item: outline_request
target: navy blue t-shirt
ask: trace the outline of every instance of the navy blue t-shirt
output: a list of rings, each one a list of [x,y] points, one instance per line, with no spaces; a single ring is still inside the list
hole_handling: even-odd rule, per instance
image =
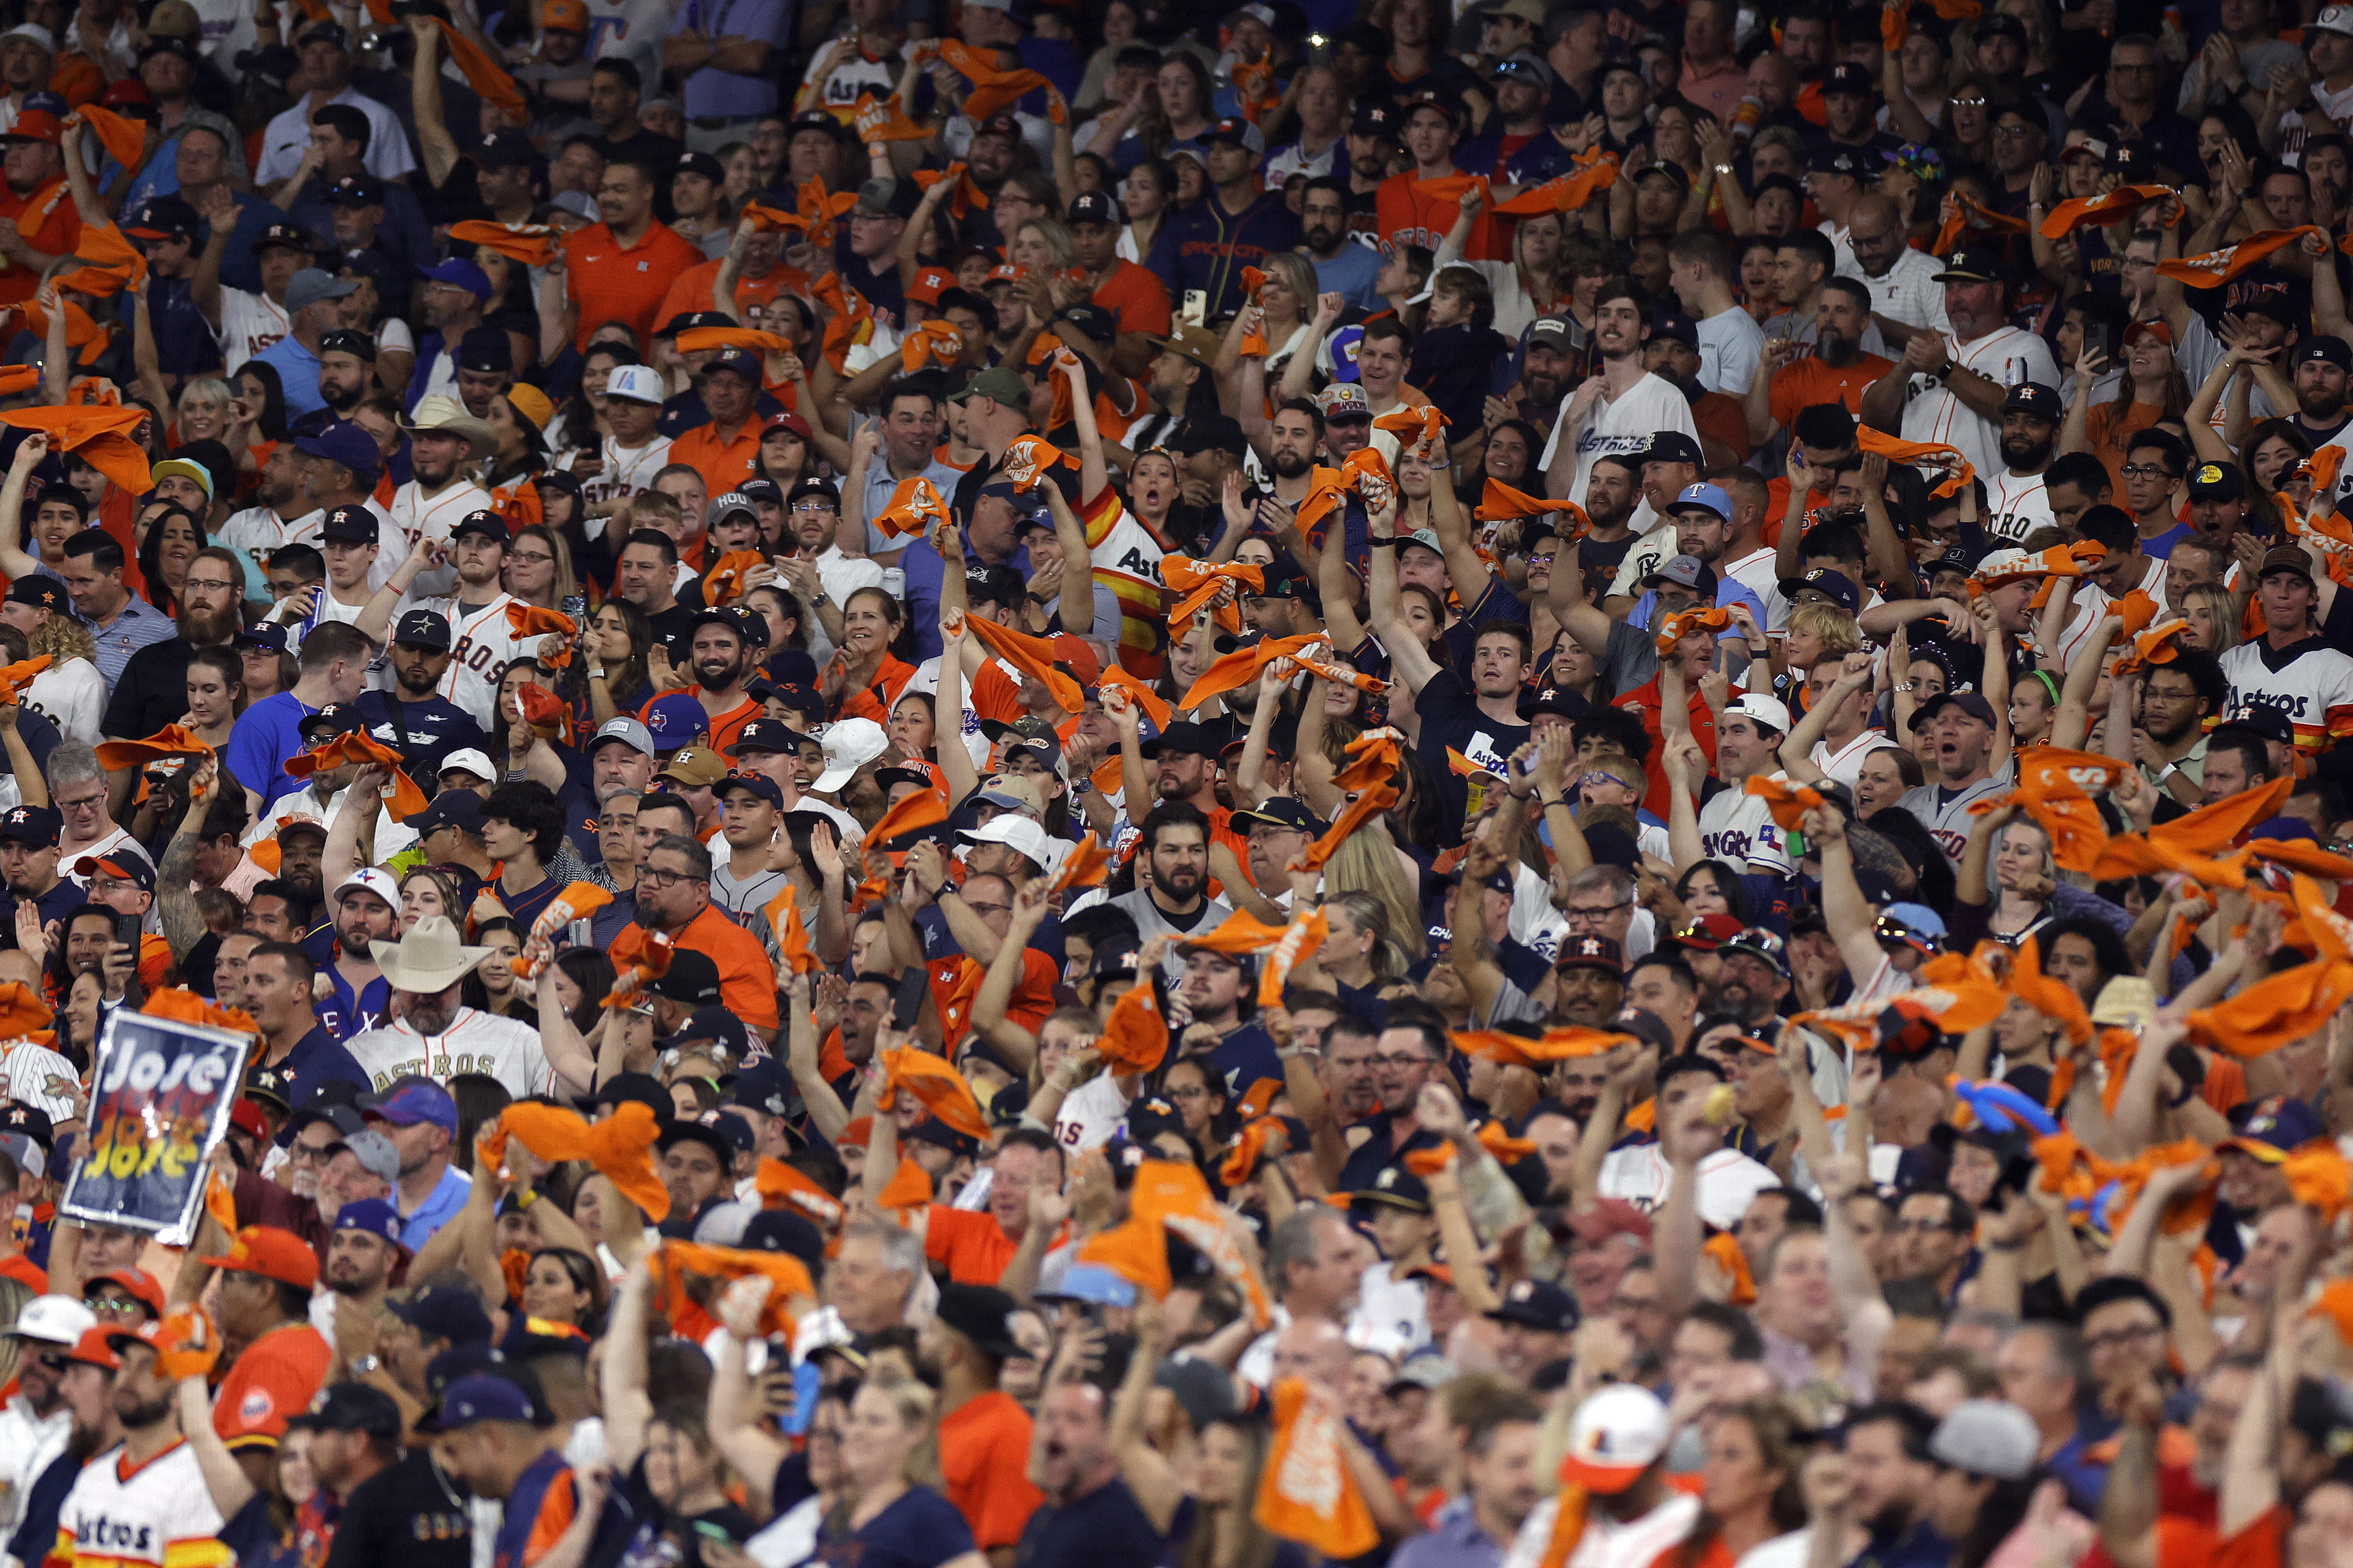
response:
[[[844,1536],[829,1531],[822,1537],[815,1559],[837,1568],[934,1568],[976,1548],[965,1517],[938,1492],[922,1486],[910,1489],[864,1525]]]
[[[1162,1559],[1163,1541],[1124,1482],[1115,1479],[1064,1506],[1041,1506],[1032,1515],[1016,1549],[1015,1568],[1151,1568]]]

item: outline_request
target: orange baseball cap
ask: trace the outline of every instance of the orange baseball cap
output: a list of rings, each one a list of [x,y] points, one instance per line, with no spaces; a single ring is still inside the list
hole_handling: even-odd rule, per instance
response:
[[[126,1268],[92,1277],[83,1287],[85,1292],[100,1284],[115,1284],[149,1309],[153,1317],[160,1319],[167,1314],[168,1305],[164,1288],[154,1276],[141,1268]]]
[[[123,1331],[110,1326],[97,1325],[85,1331],[76,1344],[64,1356],[68,1362],[94,1365],[111,1371],[120,1370],[121,1364],[110,1341]]]
[[[258,1274],[284,1284],[309,1289],[316,1287],[319,1265],[315,1250],[293,1233],[280,1228],[256,1226],[241,1228],[226,1256],[200,1258],[201,1264],[227,1271]]]
[[[589,11],[584,0],[543,0],[541,24],[543,30],[559,30],[574,32],[586,32],[590,26]]]
[[[906,299],[928,305],[936,305],[942,291],[956,286],[955,278],[937,267],[926,267],[918,272],[913,281],[906,286],[902,292]]]

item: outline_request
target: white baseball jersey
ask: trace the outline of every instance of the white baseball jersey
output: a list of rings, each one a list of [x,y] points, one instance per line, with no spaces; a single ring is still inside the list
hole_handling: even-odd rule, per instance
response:
[[[1563,1568],[1646,1568],[1687,1538],[1699,1520],[1700,1501],[1688,1492],[1670,1491],[1659,1505],[1639,1518],[1620,1524],[1603,1509],[1588,1510],[1586,1527]],[[1503,1560],[1502,1568],[1536,1568],[1547,1558],[1559,1508],[1558,1497],[1546,1497],[1530,1512]]]
[[[2298,750],[2309,754],[2353,733],[2353,656],[2309,640],[2284,656],[2272,649],[2266,638],[2229,649],[2219,661],[2231,687],[2226,714],[2243,705],[2269,707],[2283,710],[2293,725]]]
[[[644,447],[632,449],[620,447],[610,436],[604,439],[600,450],[602,466],[598,473],[583,480],[583,495],[590,504],[649,489],[656,475],[670,462],[670,439],[658,436]]]
[[[518,657],[534,651],[544,636],[519,638],[512,632],[505,609],[516,601],[502,592],[486,605],[466,607],[454,598],[423,601],[418,606],[443,616],[451,626],[453,656],[439,682],[438,694],[463,707],[486,731],[491,728],[494,713],[498,679],[505,666]]]
[[[2353,126],[2353,83],[2341,89],[2330,90],[2324,81],[2316,81],[2310,86],[2315,105],[2341,130]],[[2292,167],[2298,166],[2303,147],[2309,132],[2303,114],[2297,110],[2282,113],[2279,124],[2281,163]]]
[[[291,328],[288,312],[265,296],[225,286],[220,289],[221,323],[217,338],[223,352],[226,375],[233,378],[243,363],[285,337]]]
[[[392,524],[400,533],[403,550],[410,548],[420,531],[435,540],[447,541],[452,529],[470,512],[491,508],[490,492],[469,480],[451,483],[428,499],[416,480],[396,489],[389,509]],[[387,539],[385,549],[389,552],[393,544]]]
[[[260,582],[270,554],[287,544],[301,543],[320,547],[325,510],[316,508],[291,520],[281,519],[272,507],[253,507],[235,513],[226,521],[216,542],[238,552],[252,563],[252,579]]]
[[[125,1447],[119,1444],[83,1467],[60,1509],[55,1556],[70,1562],[179,1568],[224,1568],[237,1561],[229,1548],[216,1539],[226,1521],[214,1502],[193,1450],[182,1440],[143,1465],[132,1467]]]
[[[1568,498],[1583,506],[1593,461],[1603,455],[1634,457],[1649,447],[1654,436],[1672,430],[1698,440],[1690,402],[1673,384],[1648,373],[1615,401],[1600,397],[1570,434],[1576,452],[1576,468]],[[1542,456],[1540,468],[1550,468],[1567,421],[1558,420]],[[1565,410],[1573,393],[1562,402]]]
[[[402,1075],[420,1075],[446,1084],[454,1074],[473,1073],[497,1078],[517,1099],[548,1090],[554,1079],[536,1031],[520,1023],[469,1008],[461,1008],[448,1030],[438,1036],[421,1036],[404,1020],[361,1034],[346,1043],[349,1052],[379,1090]]]
[[[2001,771],[1957,792],[1947,791],[1939,782],[1908,791],[1895,803],[1926,828],[1957,870],[1973,819],[1967,807],[1975,801],[2014,789],[2013,769],[2006,765]]]
[[[1958,449],[1980,476],[2007,470],[1999,452],[2000,422],[1978,416],[1944,384],[1926,374],[1915,374],[1908,379],[1901,433],[1904,439],[1947,444]],[[1987,378],[2006,390],[2028,380],[2056,388],[2059,378],[2055,362],[2043,339],[2006,325],[1967,344],[1948,335],[1946,346],[1954,364]]]
[[[1745,874],[1751,860],[1771,868],[1776,874],[1788,875],[1796,868],[1784,846],[1781,828],[1774,822],[1763,798],[1729,786],[1708,799],[1699,810],[1698,820],[1703,857],[1722,861]]]
[[[1866,727],[1842,747],[1832,751],[1827,740],[1816,742],[1810,760],[1830,778],[1852,790],[1858,784],[1861,766],[1872,751],[1891,744],[1890,738],[1884,731]]]
[[[42,1110],[54,1121],[61,1121],[76,1115],[74,1094],[81,1078],[78,1070],[60,1054],[29,1039],[0,1044],[0,1090],[7,1099]]]
[[[46,1417],[36,1415],[22,1393],[11,1396],[0,1410],[0,1519],[13,1534],[22,1524],[30,1489],[48,1465],[64,1452],[72,1431],[71,1410],[61,1405]]]
[[[2037,528],[2056,524],[2049,502],[2045,480],[2042,475],[2019,476],[2002,468],[1984,475],[1987,489],[1985,531],[2009,543],[2020,543]]]
[[[1780,1186],[1779,1178],[1766,1165],[1733,1149],[1720,1149],[1704,1158],[1698,1164],[1698,1206],[1702,1219],[1724,1230],[1736,1226],[1757,1191]],[[1664,1203],[1672,1172],[1657,1143],[1646,1143],[1615,1151],[1606,1158],[1600,1169],[1598,1191],[1604,1198],[1621,1198],[1648,1214]]]

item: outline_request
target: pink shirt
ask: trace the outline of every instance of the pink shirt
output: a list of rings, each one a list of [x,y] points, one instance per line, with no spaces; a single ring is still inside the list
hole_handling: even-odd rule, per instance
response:
[[[1678,91],[1686,100],[1705,109],[1728,129],[1730,115],[1747,90],[1746,73],[1728,56],[1714,72],[1701,77],[1686,65],[1678,82]]]

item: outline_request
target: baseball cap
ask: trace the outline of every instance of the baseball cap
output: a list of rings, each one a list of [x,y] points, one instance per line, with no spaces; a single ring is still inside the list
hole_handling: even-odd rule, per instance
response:
[[[2018,384],[2010,389],[2000,406],[2000,413],[2024,412],[2055,425],[2063,417],[2063,407],[2056,389],[2029,380]]]
[[[1824,96],[1838,93],[1868,96],[1875,90],[1876,84],[1870,70],[1858,64],[1845,62],[1833,67],[1825,76],[1821,89]]]
[[[320,268],[305,268],[296,272],[287,287],[283,304],[290,316],[311,306],[343,298],[355,291],[359,286],[358,280],[338,278]]]
[[[2267,1164],[2284,1163],[2290,1152],[2327,1133],[2316,1113],[2302,1100],[2276,1096],[2264,1099],[2253,1107],[2235,1134],[2219,1142],[2216,1149],[2237,1149]]]
[[[1028,388],[1021,376],[1012,369],[1003,366],[992,366],[971,374],[963,386],[949,397],[952,402],[963,402],[976,396],[986,396],[997,402],[1027,406]]]
[[[1762,693],[1749,692],[1729,703],[1724,710],[1725,716],[1739,715],[1785,735],[1791,727],[1790,714],[1786,705],[1778,699]]]
[[[365,506],[341,506],[328,512],[321,526],[322,539],[327,542],[367,544],[377,543],[380,536],[376,514]]]
[[[392,641],[396,645],[417,647],[441,652],[452,647],[451,630],[447,618],[436,612],[419,609],[404,614],[396,626]]]
[[[1941,282],[1948,281],[1978,282],[2000,280],[2003,277],[2001,258],[1999,253],[1988,247],[1968,247],[1955,251],[1944,268],[1932,275],[1932,280]]]
[[[53,847],[58,845],[61,831],[61,816],[51,807],[19,806],[0,816],[0,840],[13,839],[39,847]]]
[[[33,1299],[21,1309],[14,1325],[5,1331],[6,1336],[67,1346],[75,1345],[96,1323],[95,1314],[79,1300],[61,1295],[44,1295]]]
[[[478,1297],[470,1288],[450,1284],[438,1284],[422,1287],[406,1300],[393,1300],[385,1304],[395,1316],[417,1330],[427,1342],[445,1338],[454,1344],[488,1343],[493,1328]]]
[[[459,1121],[454,1101],[445,1088],[427,1079],[412,1076],[397,1079],[391,1087],[376,1094],[360,1096],[355,1104],[366,1118],[382,1120],[400,1127],[428,1121],[455,1134]]]
[[[1702,450],[1694,438],[1677,431],[1662,430],[1654,434],[1638,459],[1641,463],[1671,462],[1701,465],[1705,461]]]
[[[201,1264],[228,1272],[252,1273],[306,1290],[316,1287],[319,1259],[315,1249],[291,1232],[273,1226],[250,1226],[240,1228],[226,1254],[199,1258]]]
[[[2314,28],[2353,36],[2353,6],[2342,5],[2332,5],[2324,8],[2315,21],[2306,26]]]
[[[81,857],[74,863],[73,873],[86,882],[95,876],[102,874],[131,883],[142,890],[152,891],[155,885],[155,869],[142,855],[116,854],[101,858]]]
[[[689,788],[708,787],[715,784],[730,772],[723,759],[707,746],[699,742],[683,747],[658,773],[657,777],[683,784]]]
[[[624,744],[648,757],[657,755],[654,743],[646,725],[634,718],[620,716],[607,721],[597,730],[585,749],[586,753],[592,756],[598,748],[607,743]]]
[[[2019,1406],[2000,1399],[1979,1398],[1962,1401],[1938,1425],[1928,1442],[1929,1456],[1943,1465],[1972,1475],[2004,1481],[2021,1481],[2036,1472],[2042,1438],[2033,1418]]]
[[[440,1428],[445,1431],[487,1420],[536,1426],[548,1425],[548,1415],[537,1399],[512,1378],[486,1372],[470,1374],[451,1384],[444,1393],[438,1413]]]
[[[1508,1288],[1500,1305],[1484,1314],[1494,1321],[1518,1323],[1555,1332],[1567,1332],[1576,1327],[1578,1317],[1576,1302],[1567,1290],[1546,1280],[1520,1279]]]
[[[1111,226],[1119,226],[1123,220],[1117,205],[1108,194],[1099,191],[1088,191],[1078,195],[1070,206],[1067,222],[1073,226],[1082,224],[1093,224]]]
[[[1702,599],[1712,604],[1718,589],[1715,572],[1694,556],[1678,555],[1663,562],[1641,580],[1641,586],[1646,589],[1663,582],[1690,588]]]
[[[1653,1394],[1636,1384],[1617,1384],[1598,1390],[1580,1404],[1571,1418],[1567,1451],[1561,1467],[1562,1479],[1603,1495],[1616,1495],[1632,1486],[1665,1452],[1670,1436],[1666,1405]]]
[[[1800,577],[1778,580],[1778,586],[1784,597],[1796,601],[1799,594],[1810,590],[1823,595],[1852,616],[1860,608],[1861,591],[1845,574],[1828,568],[1814,568]],[[1953,569],[1966,572],[1970,568],[1964,556],[1963,562]]]
[[[297,451],[341,464],[353,472],[374,474],[383,466],[383,453],[375,437],[358,425],[339,419],[325,426],[314,435],[293,438]]]
[[[2291,542],[2274,547],[2264,555],[2257,574],[2258,583],[2275,574],[2287,573],[2301,576],[2308,582],[2315,581],[2309,558],[2302,547]]]
[[[1624,972],[1624,959],[1621,945],[1612,938],[1588,935],[1568,939],[1562,943],[1554,965],[1556,969],[1573,967],[1593,967],[1621,975]]]
[[[633,401],[659,405],[666,401],[667,394],[659,374],[649,367],[633,364],[615,367],[608,374],[607,392],[608,397],[617,396]]]
[[[1686,506],[1700,507],[1712,512],[1720,520],[1728,521],[1734,509],[1727,492],[1721,487],[1711,483],[1698,482],[1686,487],[1678,493],[1668,508],[1669,515]]]
[[[402,1221],[391,1205],[379,1198],[343,1203],[338,1210],[333,1230],[363,1230],[394,1246],[401,1245]]]
[[[1399,1165],[1391,1163],[1381,1167],[1370,1186],[1350,1192],[1347,1195],[1354,1201],[1385,1205],[1418,1214],[1430,1213],[1430,1197],[1425,1182]]]
[[[1239,146],[1254,154],[1263,154],[1266,150],[1264,136],[1257,125],[1240,116],[1229,116],[1215,122],[1202,138],[1207,143]]]

